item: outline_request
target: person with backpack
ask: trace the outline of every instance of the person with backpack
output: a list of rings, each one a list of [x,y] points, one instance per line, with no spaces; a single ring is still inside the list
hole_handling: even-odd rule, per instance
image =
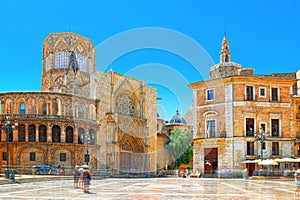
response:
[[[90,183],[92,174],[89,169],[88,166],[84,166],[84,170],[82,174],[83,178],[84,187],[83,190],[84,188],[84,193],[90,193],[89,191],[90,187]]]

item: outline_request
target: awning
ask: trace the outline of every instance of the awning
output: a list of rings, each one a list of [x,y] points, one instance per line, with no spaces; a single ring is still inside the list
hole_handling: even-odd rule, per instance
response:
[[[268,160],[263,160],[259,162],[258,161],[258,165],[278,165],[278,163],[271,159],[266,159]]]
[[[259,163],[260,162],[260,158],[259,160],[246,160],[239,163]]]
[[[300,162],[300,158],[295,158],[297,159],[293,158],[278,158],[273,160],[276,162],[281,163],[295,163]]]

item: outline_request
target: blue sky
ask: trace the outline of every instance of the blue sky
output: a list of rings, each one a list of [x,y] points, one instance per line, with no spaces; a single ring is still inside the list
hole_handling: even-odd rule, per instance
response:
[[[205,58],[199,53],[199,59],[204,62],[196,67],[183,56],[184,52],[179,53],[167,51],[159,47],[137,49],[122,54],[105,67],[105,71],[112,68],[117,72],[145,80],[158,88],[159,97],[163,97],[158,106],[162,117],[168,121],[178,108],[184,115],[191,104],[192,92],[186,87],[187,83],[201,80],[211,65],[219,61],[220,44],[224,34],[224,25],[226,25],[227,37],[230,43],[231,57],[232,61],[240,63],[244,67],[254,67],[257,74],[293,72],[297,71],[300,63],[299,56],[300,41],[299,37],[300,27],[300,21],[299,17],[300,3],[296,0],[276,1],[272,0],[234,1],[208,1],[192,0],[188,1],[164,0],[136,0],[84,1],[54,0],[50,1],[16,0],[1,0],[0,5],[1,33],[0,54],[1,64],[0,91],[41,91],[41,64],[43,40],[52,32],[63,32],[72,31],[91,39],[97,48],[105,41],[111,41],[114,37],[119,36],[131,30],[137,30],[151,28],[166,30],[172,33],[183,36],[187,40],[170,43],[186,49],[190,46],[184,47],[187,41],[197,43],[210,58]],[[97,64],[107,57],[100,48],[99,54],[96,47],[97,59]],[[188,55],[199,52],[191,48]],[[165,79],[150,80],[158,75]],[[202,72],[197,74],[200,65]],[[168,42],[169,38],[165,36],[164,40]]]

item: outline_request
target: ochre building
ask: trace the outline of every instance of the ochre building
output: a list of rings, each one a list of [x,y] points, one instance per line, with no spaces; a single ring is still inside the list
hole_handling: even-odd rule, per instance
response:
[[[291,73],[260,75],[256,75],[253,68],[244,68],[239,64],[231,61],[230,57],[229,44],[225,35],[222,44],[222,48],[220,54],[220,62],[210,68],[210,78],[207,80],[193,83],[189,85],[193,90],[193,94],[194,104],[190,112],[195,120],[193,121],[194,145],[194,168],[208,175],[216,174],[218,170],[227,169],[240,169],[244,167],[243,163],[248,160],[293,157],[298,157],[298,144],[300,117],[299,118],[300,103],[297,93],[297,73]],[[254,163],[249,162],[247,166],[250,176],[256,167]],[[256,136],[268,133],[268,137],[263,140],[259,140]]]
[[[64,166],[71,169],[77,164],[85,164],[85,154],[90,154],[89,165],[94,169],[108,169],[117,174],[124,172],[132,172],[143,173],[149,171],[155,171],[157,166],[157,113],[156,109],[157,93],[156,89],[148,86],[145,82],[126,77],[111,70],[107,72],[96,71],[95,60],[95,49],[91,40],[71,32],[50,34],[44,41],[42,64],[42,92],[0,92],[1,105],[0,110],[1,127],[5,125],[5,114],[10,114],[12,121],[17,120],[19,125],[9,136],[5,130],[1,130],[0,143],[1,167],[6,165],[6,136],[8,136],[9,166],[14,167],[29,168],[35,165],[41,165]]]

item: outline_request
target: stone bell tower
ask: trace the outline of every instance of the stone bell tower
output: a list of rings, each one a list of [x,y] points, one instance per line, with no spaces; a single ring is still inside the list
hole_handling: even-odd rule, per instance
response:
[[[229,49],[229,43],[225,32],[221,45],[220,58],[220,62],[210,68],[210,79],[220,79],[222,78],[235,76],[247,73],[251,75],[253,72],[253,70],[248,71],[242,70],[242,66],[239,64],[231,61],[230,55],[231,53]]]
[[[89,95],[90,79],[90,74],[95,72],[95,53],[94,47],[91,40],[74,33],[70,32],[64,32],[62,33],[53,33],[48,36],[44,41],[43,49],[42,68],[42,91],[52,91],[57,92],[72,93],[87,96],[91,96]]]
[[[229,43],[226,37],[226,34],[225,34],[221,44],[222,48],[220,54],[220,63],[228,62],[232,62],[230,60],[230,56]]]

